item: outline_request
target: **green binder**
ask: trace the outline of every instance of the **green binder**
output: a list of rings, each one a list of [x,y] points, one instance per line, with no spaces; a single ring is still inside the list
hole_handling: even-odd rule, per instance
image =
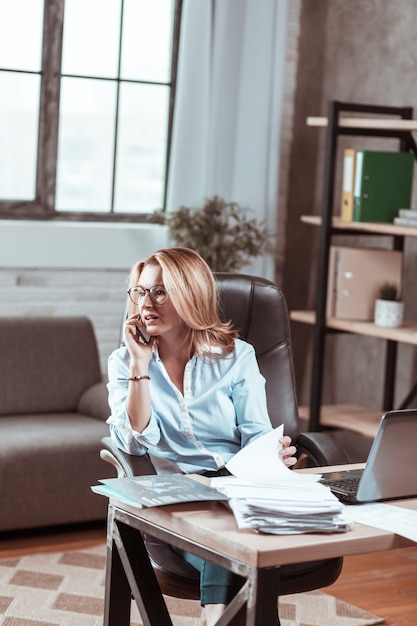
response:
[[[357,150],[356,154],[354,188],[354,202],[353,221],[360,222],[392,222],[397,215],[400,208],[409,208],[411,202],[414,156],[407,152],[388,152]]]

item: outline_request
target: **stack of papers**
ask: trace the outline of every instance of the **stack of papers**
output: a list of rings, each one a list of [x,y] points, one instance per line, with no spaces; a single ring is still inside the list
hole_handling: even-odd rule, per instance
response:
[[[295,534],[313,532],[327,533],[332,532],[345,532],[350,527],[344,513],[345,506],[331,493],[329,488],[317,482],[321,476],[295,473],[286,466],[279,455],[279,440],[282,436],[283,430],[281,426],[253,442],[237,453],[226,466],[235,477],[220,477],[212,480],[211,485],[227,496],[239,528],[251,528],[261,532],[277,534]]]
[[[295,534],[313,532],[327,533],[332,532],[345,532],[348,528],[348,522],[343,514],[344,506],[330,491],[327,487],[317,483],[293,480],[271,485],[265,485],[230,479],[216,479],[213,485],[228,497],[230,506],[233,512],[239,528],[251,528],[261,532],[277,534]]]

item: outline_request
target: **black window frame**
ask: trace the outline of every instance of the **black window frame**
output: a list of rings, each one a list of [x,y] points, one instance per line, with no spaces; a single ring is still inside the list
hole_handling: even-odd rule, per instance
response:
[[[61,76],[67,76],[61,73],[62,47],[65,0],[45,0],[43,30],[42,67],[40,72],[16,70],[9,71],[41,75],[40,102],[38,133],[36,182],[35,200],[0,200],[0,219],[50,220],[67,221],[132,222],[146,222],[149,214],[144,213],[138,214],[117,212],[57,211],[55,207],[60,90]],[[177,73],[182,0],[175,0],[171,72],[169,83],[165,83],[170,89],[167,142],[165,161],[165,180],[163,210],[165,208],[170,157]],[[122,82],[119,76],[116,81]]]

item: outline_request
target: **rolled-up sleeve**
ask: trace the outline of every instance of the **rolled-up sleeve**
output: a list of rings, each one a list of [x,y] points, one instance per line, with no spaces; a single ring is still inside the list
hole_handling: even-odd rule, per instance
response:
[[[129,363],[129,357],[126,348],[119,348],[110,355],[108,362],[108,377],[109,381],[107,386],[109,395],[109,404],[111,411],[111,415],[107,420],[110,430],[111,436],[117,446],[123,450],[131,454],[142,455],[147,453],[148,449],[158,444],[161,436],[159,426],[152,410],[148,426],[140,433],[132,429],[126,409],[126,404],[128,389],[128,382],[126,379],[130,376]]]

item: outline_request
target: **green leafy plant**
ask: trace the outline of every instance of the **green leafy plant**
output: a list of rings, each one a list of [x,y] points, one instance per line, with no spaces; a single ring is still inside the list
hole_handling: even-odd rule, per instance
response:
[[[398,300],[398,288],[396,284],[388,282],[384,282],[379,289],[379,299],[383,300],[396,301]]]
[[[151,222],[167,225],[170,239],[177,245],[191,248],[200,254],[206,261],[213,271],[233,272],[238,271],[252,259],[265,254],[273,254],[273,234],[266,226],[264,221],[258,221],[254,218],[249,217],[250,209],[246,209],[234,202],[228,202],[217,196],[206,200],[204,206],[199,209],[182,206],[174,212],[167,214],[161,210],[156,211],[150,218]]]

